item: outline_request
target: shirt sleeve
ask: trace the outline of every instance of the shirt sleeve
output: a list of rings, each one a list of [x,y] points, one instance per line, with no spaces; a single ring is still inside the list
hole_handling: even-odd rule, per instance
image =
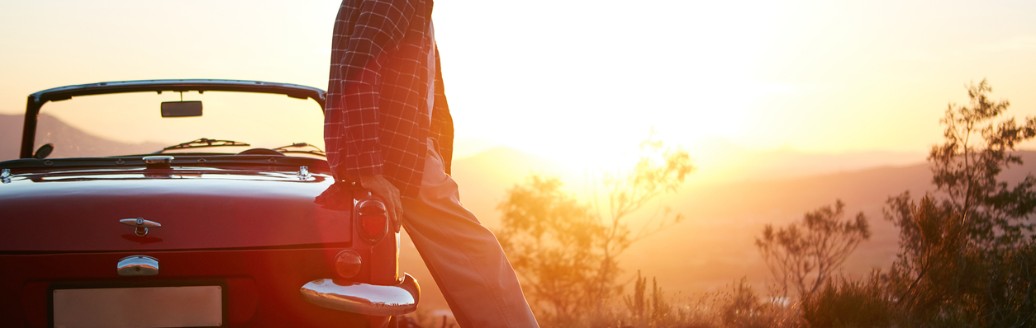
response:
[[[337,142],[331,143],[338,149],[328,149],[348,156],[338,156],[340,163],[331,163],[335,173],[352,177],[383,174],[383,160],[380,141],[379,105],[381,100],[382,70],[388,52],[397,47],[404,35],[416,10],[408,0],[362,0],[357,8],[350,8],[356,13],[343,13],[349,21],[339,21],[335,24],[345,24],[341,34],[336,33],[335,38],[348,38],[348,40],[334,40],[333,44],[344,47],[343,54],[332,63],[340,71],[332,75],[343,79],[331,84],[338,87],[333,93],[341,115],[327,115],[328,119],[342,120],[340,129]]]

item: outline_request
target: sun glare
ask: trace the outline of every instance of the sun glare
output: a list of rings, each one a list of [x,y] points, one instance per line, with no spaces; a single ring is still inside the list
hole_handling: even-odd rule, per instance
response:
[[[764,139],[759,112],[766,97],[792,92],[795,88],[765,79],[761,73],[778,42],[774,40],[774,13],[783,9],[776,5],[756,4],[744,9],[742,3],[685,3],[665,12],[632,8],[565,3],[560,5],[601,12],[581,18],[580,23],[530,40],[525,24],[508,25],[483,38],[477,49],[464,49],[465,43],[451,39],[468,31],[443,26],[441,45],[450,91],[468,96],[450,99],[457,121],[458,146],[498,143],[558,163],[567,178],[575,180],[626,170],[635,164],[640,155],[639,144],[651,136],[671,146],[687,149],[695,162],[710,156],[711,144],[723,142],[751,144]],[[551,52],[528,52],[525,47],[514,48],[514,40],[534,42],[544,49],[558,49]],[[639,21],[636,28],[613,22],[612,17],[654,17]],[[496,57],[506,53],[521,56],[520,65],[501,65]],[[566,20],[536,11],[528,15],[548,15],[545,23],[560,24]],[[477,141],[464,141],[465,135],[488,136]],[[470,20],[475,18],[442,16],[444,22],[450,19]],[[534,4],[513,10],[532,10]],[[448,6],[439,14],[451,15]],[[643,30],[660,31],[656,33],[636,33]]]

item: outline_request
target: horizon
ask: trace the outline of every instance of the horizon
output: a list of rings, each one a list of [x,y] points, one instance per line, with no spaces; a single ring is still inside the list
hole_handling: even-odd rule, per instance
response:
[[[1036,83],[1036,39],[1036,23],[1024,14],[1036,11],[1036,3],[1016,1],[975,4],[964,1],[943,2],[935,11],[927,2],[832,3],[804,0],[782,3],[739,1],[721,3],[650,1],[634,8],[611,2],[535,2],[516,5],[461,0],[439,3],[434,14],[448,92],[456,124],[456,155],[464,158],[501,145],[561,162],[592,166],[635,159],[638,143],[650,136],[687,150],[701,167],[724,165],[725,145],[762,152],[786,150],[826,154],[870,152],[923,153],[942,136],[939,121],[948,103],[966,103],[965,85],[987,78],[994,89],[993,96],[1013,103],[1008,114],[1019,117],[1036,115],[1036,94],[1027,91]],[[339,1],[327,0],[298,2],[186,1],[171,5],[123,0],[103,3],[52,1],[0,3],[0,25],[5,51],[0,53],[0,113],[21,114],[26,94],[54,86],[116,80],[199,77],[267,80],[325,87],[331,26]]]
[[[880,168],[922,165],[927,162],[928,149],[911,151],[880,150],[838,151],[804,151],[787,147],[774,149],[753,149],[722,141],[717,141],[703,145],[714,150],[713,154],[722,154],[700,162],[695,149],[678,146],[672,147],[689,152],[694,170],[689,178],[697,185],[712,185],[818,176],[830,174],[850,173]],[[498,145],[472,153],[456,156],[453,162],[492,162],[497,167],[493,170],[500,175],[507,176],[507,181],[517,182],[530,175],[558,177],[562,182],[575,187],[573,191],[589,190],[605,176],[615,176],[627,173],[639,158],[634,156],[606,164],[586,165],[582,162],[567,162],[507,145]],[[23,115],[0,113],[0,118],[5,116],[11,119],[8,139],[20,140]],[[0,145],[0,161],[17,158],[19,143],[11,143],[6,145]],[[1036,152],[1032,141],[1014,149],[1019,152]],[[83,131],[88,135],[111,142],[120,142],[116,139]]]

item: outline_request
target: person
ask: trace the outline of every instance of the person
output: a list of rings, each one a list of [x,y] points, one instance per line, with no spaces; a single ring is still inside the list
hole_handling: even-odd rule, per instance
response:
[[[456,184],[449,175],[452,154],[453,128],[443,85],[431,16],[433,0],[343,0],[335,21],[324,130],[329,164],[337,181],[355,181],[385,201],[390,217],[402,217],[402,223],[443,294],[461,327],[538,327],[537,322],[528,305],[514,271],[493,233],[480,224],[476,217],[461,205]]]

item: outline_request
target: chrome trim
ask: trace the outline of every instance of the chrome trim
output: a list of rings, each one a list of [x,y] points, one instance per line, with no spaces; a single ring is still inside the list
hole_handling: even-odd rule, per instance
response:
[[[6,168],[1,170],[0,173],[0,181],[4,184],[6,184],[11,183],[11,179],[12,173],[11,175],[11,170]]]
[[[172,163],[175,158],[174,156],[166,155],[155,155],[151,156],[145,156],[142,158],[147,168],[156,169],[154,168],[166,169],[171,168]]]
[[[343,285],[337,283],[330,279],[320,279],[311,281],[302,286],[300,291],[306,300],[319,306],[345,312],[376,316],[392,316],[410,313],[416,310],[420,294],[420,289],[415,279],[407,273],[397,285],[385,286],[360,283],[354,283]]]
[[[154,221],[148,220],[141,218],[127,218],[119,220],[120,223],[134,227],[134,233],[138,236],[143,237],[148,235],[151,228],[158,228],[162,227],[161,223]]]
[[[159,263],[157,259],[153,257],[142,255],[133,255],[120,259],[117,265],[117,271],[120,276],[151,276],[158,275],[159,271]]]
[[[299,180],[303,181],[307,181],[313,179],[312,175],[308,169],[308,166],[300,166],[299,170],[298,175]]]

